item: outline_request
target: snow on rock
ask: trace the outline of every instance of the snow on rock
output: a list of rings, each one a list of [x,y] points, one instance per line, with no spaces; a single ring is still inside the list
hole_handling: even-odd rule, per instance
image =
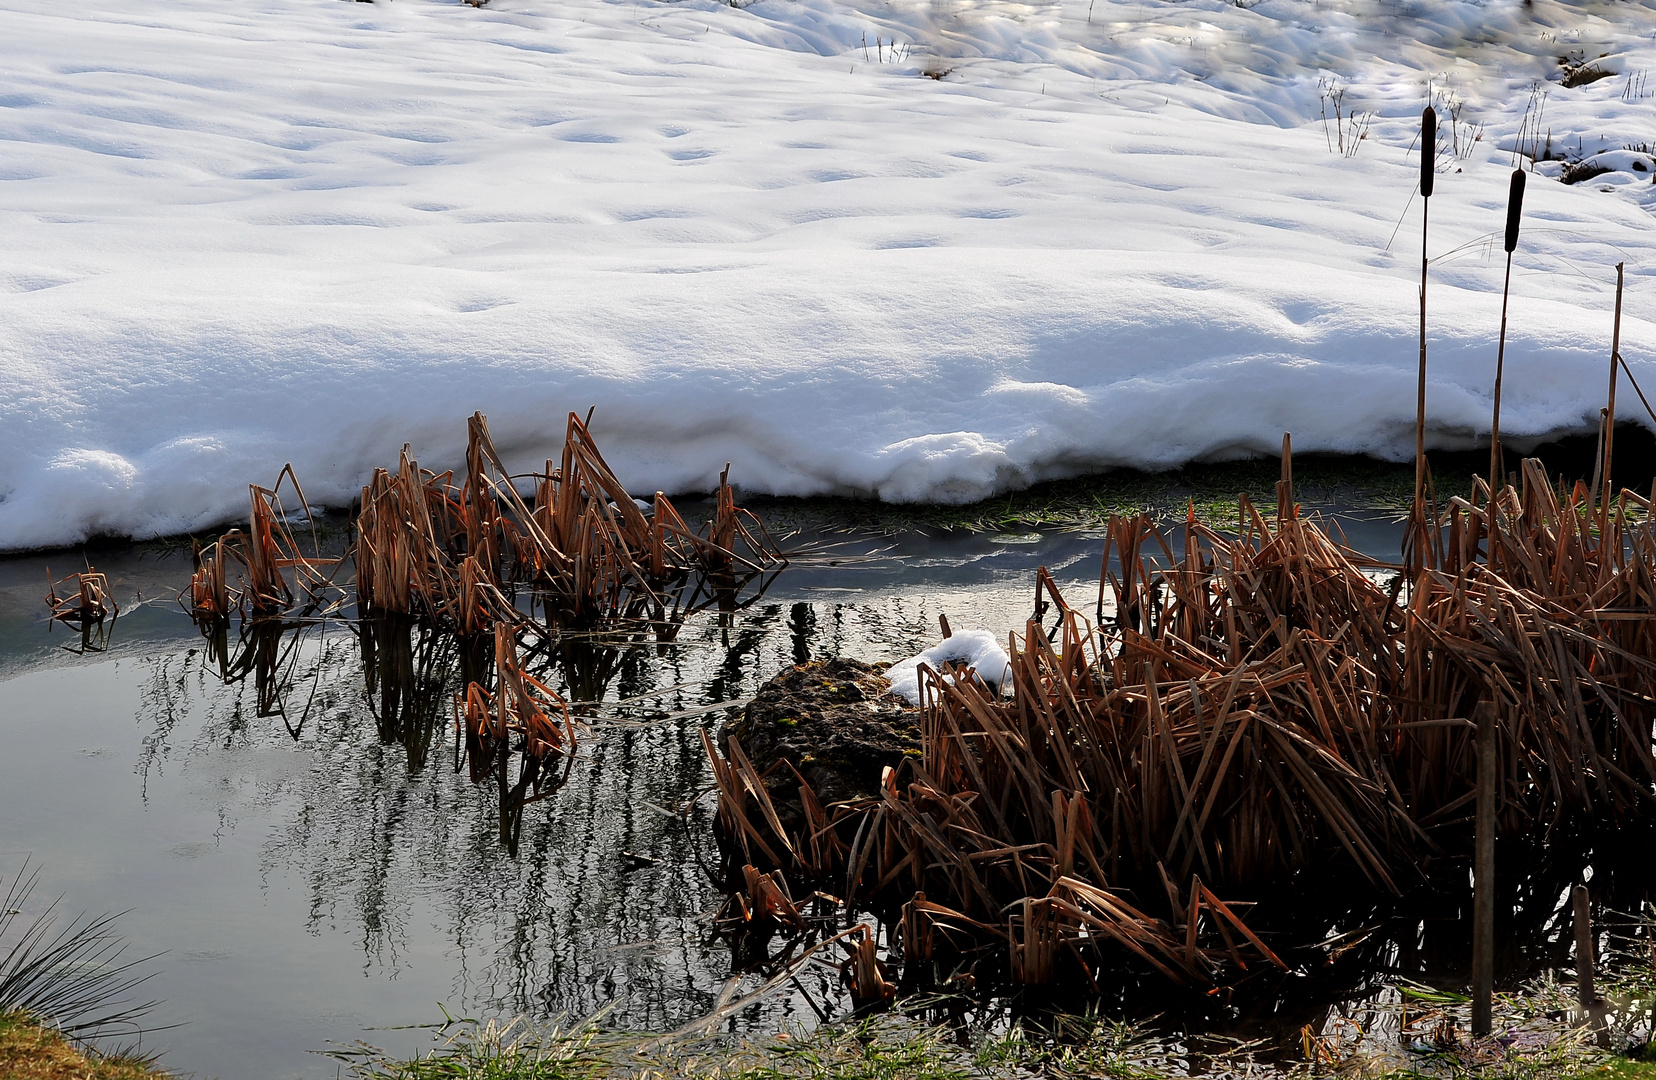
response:
[[[1623,353],[1638,371],[1656,349],[1656,186],[1644,181],[1652,106],[1642,73],[1656,67],[1656,9],[1648,2],[1280,0],[1070,0],[1036,5],[984,0],[497,0],[480,10],[454,2],[2,0],[0,146],[0,550],[72,543],[94,533],[142,536],[205,528],[246,514],[246,489],[292,460],[311,500],[342,506],[407,441],[425,466],[459,466],[468,414],[481,409],[515,468],[555,455],[567,411],[597,405],[593,432],[624,481],[640,492],[710,490],[725,461],[748,491],[962,501],[1085,470],[1271,451],[1289,429],[1299,449],[1407,456],[1412,446],[1419,215],[1415,129],[1429,94],[1446,117],[1433,210],[1431,442],[1467,446],[1486,430],[1499,300],[1498,238],[1511,162],[1544,131],[1556,153],[1617,161],[1602,183],[1531,183],[1509,332],[1503,428],[1515,438],[1590,424],[1601,402],[1615,261],[1630,266]],[[1580,87],[1561,86],[1561,57],[1616,73]],[[1337,92],[1348,131],[1321,119]]]
[[[895,663],[883,673],[891,680],[891,691],[915,705],[920,704],[919,665],[924,664],[939,671],[945,663],[964,664],[990,687],[998,692],[1003,682],[1010,674],[1010,659],[990,630],[959,630],[937,645],[917,655]]]

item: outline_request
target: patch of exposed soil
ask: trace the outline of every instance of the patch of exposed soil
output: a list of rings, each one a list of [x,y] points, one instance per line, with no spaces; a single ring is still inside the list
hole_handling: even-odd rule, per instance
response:
[[[721,745],[733,733],[760,773],[785,760],[801,773],[824,804],[875,795],[884,766],[896,767],[907,756],[920,756],[920,710],[890,692],[890,681],[882,675],[885,667],[849,659],[830,659],[787,668],[765,685],[739,718],[728,723],[720,733]],[[797,782],[785,766],[772,773],[767,784],[784,818],[797,806]]]

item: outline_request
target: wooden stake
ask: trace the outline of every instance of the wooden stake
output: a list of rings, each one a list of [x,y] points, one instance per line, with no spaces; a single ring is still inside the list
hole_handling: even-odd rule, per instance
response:
[[[1496,739],[1497,712],[1494,703],[1486,701],[1477,705],[1477,799],[1476,803],[1473,926],[1473,987],[1472,1032],[1474,1036],[1486,1036],[1491,1032],[1494,959],[1494,849],[1496,786]]]
[[[1590,916],[1589,890],[1585,884],[1578,884],[1573,891],[1574,918],[1576,941],[1576,961],[1578,977],[1578,1001],[1589,1022],[1596,1028],[1596,1038],[1600,1046],[1608,1046],[1608,1032],[1603,1023],[1603,1007],[1595,991],[1595,975],[1594,944]]]

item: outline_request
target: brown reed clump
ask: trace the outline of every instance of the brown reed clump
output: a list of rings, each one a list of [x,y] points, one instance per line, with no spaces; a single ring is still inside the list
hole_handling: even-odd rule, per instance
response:
[[[464,695],[456,695],[456,726],[467,734],[474,783],[490,771],[496,750],[504,748],[513,737],[520,739],[525,757],[543,763],[574,753],[575,733],[566,703],[558,693],[522,669],[517,652],[516,638],[509,626],[497,624],[494,635],[496,688],[492,693],[477,682],[470,682]]]
[[[232,610],[249,609],[255,619],[287,614],[301,598],[311,607],[332,582],[332,572],[342,560],[321,557],[312,522],[312,553],[306,556],[289,528],[281,497],[284,482],[290,486],[308,521],[311,510],[291,464],[286,464],[271,488],[250,484],[250,515],[248,529],[232,529],[205,548],[195,549],[196,567],[187,590],[178,599],[199,623],[208,624],[227,619]],[[231,584],[232,563],[238,567],[235,586]]]
[[[1497,704],[1501,816],[1506,829],[1557,822],[1574,815],[1605,821],[1620,821],[1655,804],[1656,760],[1650,739],[1656,711],[1656,529],[1649,516],[1651,502],[1629,491],[1595,505],[1583,484],[1563,497],[1535,459],[1523,461],[1521,487],[1506,487],[1492,499],[1480,484],[1481,500],[1451,500],[1442,550],[1411,591],[1399,701],[1404,782],[1419,820],[1425,825],[1458,811],[1470,801],[1475,765],[1471,729],[1454,719],[1468,717],[1480,700]]]
[[[1343,863],[1394,894],[1418,882],[1422,856],[1466,849],[1475,771],[1472,711],[1483,700],[1499,705],[1500,821],[1507,832],[1574,819],[1610,822],[1649,808],[1656,790],[1656,527],[1640,515],[1650,502],[1625,491],[1613,506],[1593,506],[1583,486],[1563,500],[1535,461],[1524,463],[1523,485],[1488,500],[1453,500],[1413,583],[1343,547],[1291,504],[1287,466],[1274,527],[1242,498],[1240,534],[1230,539],[1189,519],[1180,553],[1145,517],[1110,522],[1096,631],[1044,580],[1058,622],[1050,633],[1031,620],[1021,643],[1013,636],[1010,697],[993,692],[966,672],[922,670],[922,755],[885,774],[879,798],[823,806],[798,772],[761,774],[733,738],[723,755],[706,743],[718,787],[721,829],[740,854],[835,889],[848,905],[898,913],[904,960],[991,945],[1015,983],[1093,976],[1107,942],[1176,981],[1198,982],[1257,956],[1281,964],[1221,894],[1264,896],[1294,876]],[[802,827],[787,831],[774,800],[798,797]]]
[[[76,573],[54,582],[48,572],[48,592],[45,599],[52,619],[69,623],[83,624],[98,622],[108,617],[119,616],[119,607],[110,596],[107,576],[88,567],[85,572]],[[57,591],[59,586],[70,586],[68,594],[60,597]]]
[[[601,456],[584,421],[570,413],[561,461],[531,475],[533,503],[520,493],[493,442],[485,417],[479,412],[469,420],[464,476],[422,469],[406,445],[394,470],[376,469],[362,490],[351,557],[356,566],[355,597],[363,616],[408,616],[469,638],[488,633],[497,624],[523,626],[530,616],[514,604],[514,593],[524,589],[555,624],[584,625],[650,612],[669,623],[682,612],[673,590],[697,574],[710,577],[708,604],[786,563],[781,551],[757,517],[736,506],[725,466],[713,520],[699,533],[692,529],[660,491],[647,509],[630,495]],[[241,609],[255,618],[317,613],[343,559],[321,558],[312,534],[312,554],[303,554],[287,524],[279,493],[288,482],[302,507],[308,505],[290,464],[272,488],[252,487],[249,526],[232,530],[196,554],[197,569],[180,601],[202,624],[216,623]]]
[[[405,450],[397,472],[378,470],[363,491],[359,521],[357,598],[368,609],[428,618],[468,635],[499,622],[523,621],[504,590],[521,585],[545,604],[550,619],[567,624],[585,624],[622,615],[642,601],[660,611],[665,587],[698,572],[732,571],[764,572],[782,564],[782,554],[755,517],[735,507],[729,484],[722,479],[716,518],[705,537],[692,531],[661,492],[647,515],[603,460],[583,420],[570,413],[561,461],[533,475],[533,506],[519,493],[494,444],[485,419],[479,412],[469,420],[465,479],[456,487],[452,473],[435,474],[420,469]]]
[[[366,614],[419,615],[437,622],[464,623],[468,614],[475,620],[477,612],[459,612],[460,584],[456,563],[462,555],[465,530],[462,491],[454,486],[452,471],[439,474],[421,469],[405,445],[395,472],[377,468],[363,490],[357,520],[357,539],[354,551],[357,568],[356,593],[359,609]]]

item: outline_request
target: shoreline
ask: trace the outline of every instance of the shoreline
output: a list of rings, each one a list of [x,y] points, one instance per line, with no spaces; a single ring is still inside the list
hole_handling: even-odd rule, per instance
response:
[[[171,1080],[175,1075],[161,1069],[151,1060],[118,1052],[106,1056],[88,1048],[78,1047],[59,1032],[26,1016],[0,1013],[0,1075],[7,1080]]]
[[[775,534],[795,530],[830,533],[865,532],[880,535],[995,532],[1010,529],[1084,529],[1104,526],[1110,517],[1144,513],[1169,521],[1193,508],[1199,520],[1220,524],[1234,519],[1238,494],[1247,494],[1258,506],[1274,500],[1280,465],[1275,456],[1189,464],[1162,472],[1118,469],[1041,482],[987,499],[962,504],[885,502],[877,499],[842,496],[772,496],[738,492],[742,504],[765,520]],[[1296,497],[1311,509],[1405,515],[1413,492],[1413,464],[1360,455],[1296,453],[1293,460]],[[239,523],[234,520],[201,532],[138,537],[98,534],[71,545],[0,549],[0,562],[77,553],[89,557],[138,553],[177,554],[207,543]],[[1656,477],[1656,434],[1637,422],[1617,423],[1615,484],[1646,491]],[[1595,447],[1592,437],[1577,434],[1539,443],[1521,453],[1509,449],[1509,465],[1521,457],[1541,457],[1551,474],[1586,480],[1592,476]],[[1485,471],[1486,450],[1429,451],[1428,458],[1441,498],[1465,486],[1464,478]],[[352,509],[329,506],[316,522],[324,548],[349,536]],[[713,509],[709,493],[692,493],[673,497],[692,523]]]

